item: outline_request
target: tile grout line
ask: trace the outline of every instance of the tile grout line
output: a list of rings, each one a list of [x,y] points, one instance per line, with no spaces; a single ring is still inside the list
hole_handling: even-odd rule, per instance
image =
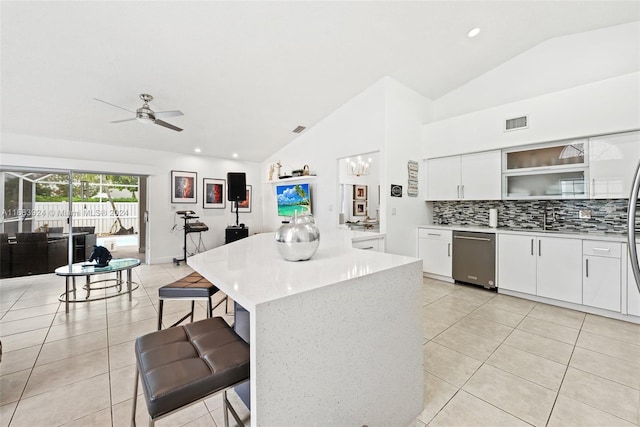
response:
[[[39,358],[45,343],[54,321],[57,313],[60,309],[62,303],[60,301],[58,309],[52,318],[49,326],[40,346],[40,348],[29,371],[29,375],[28,375],[14,409],[9,420],[8,427],[10,427],[20,404],[23,400],[24,394],[26,390],[27,386],[35,368],[38,358]],[[34,285],[32,283],[25,291],[20,298]],[[20,299],[18,298],[16,302]]]
[[[581,323],[578,334],[572,348],[571,354],[569,358],[565,367],[564,372],[556,393],[555,398],[552,405],[551,404],[551,409],[547,418],[545,425],[548,425],[550,421],[557,402],[559,396],[567,374],[569,366],[573,357],[579,336],[587,316],[584,316]]]

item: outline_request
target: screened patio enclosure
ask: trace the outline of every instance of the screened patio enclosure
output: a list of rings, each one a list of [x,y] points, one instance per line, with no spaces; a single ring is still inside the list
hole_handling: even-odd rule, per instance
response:
[[[14,277],[17,270],[21,275],[47,272],[56,266],[64,265],[68,261],[84,260],[95,243],[115,249],[118,239],[129,247],[129,252],[135,254],[144,252],[144,240],[140,240],[141,219],[139,198],[141,176],[115,175],[54,170],[22,170],[0,169],[0,197],[2,212],[0,223],[0,236],[3,246],[2,277]],[[20,257],[8,255],[8,251],[19,254],[20,240],[42,240],[41,245],[48,246],[48,271],[42,271],[44,267],[27,269],[15,267]],[[68,257],[61,258],[59,250],[52,250],[54,240],[68,239],[70,243],[74,234],[78,238],[66,246],[76,247],[76,253],[69,249]],[[87,235],[85,249],[78,250],[78,240],[80,232]],[[6,263],[10,257],[11,267]],[[40,256],[40,264],[45,264]]]

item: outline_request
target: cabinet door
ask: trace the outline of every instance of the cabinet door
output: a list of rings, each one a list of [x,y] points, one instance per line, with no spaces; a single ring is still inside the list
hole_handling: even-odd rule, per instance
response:
[[[634,172],[640,158],[640,131],[590,138],[589,143],[590,194],[590,198],[625,198],[629,197]]]
[[[535,238],[530,236],[522,235],[514,235],[500,234],[498,237],[498,288],[511,290],[536,295],[536,273]]]
[[[442,230],[420,229],[418,243],[418,255],[423,261],[423,272],[449,277],[452,277],[452,252],[451,248],[452,238],[452,232],[449,230]]]
[[[620,259],[616,258],[611,258],[591,256],[583,256],[583,304],[594,307],[620,312],[621,306],[621,272]]]
[[[537,295],[578,304],[582,304],[582,241],[575,239],[552,238],[542,237],[537,240]]]
[[[502,155],[500,150],[494,151],[477,153],[461,156],[461,185],[460,198],[468,200],[501,200],[501,163]]]
[[[460,186],[460,156],[455,156],[427,160],[427,200],[456,200],[459,198]]]

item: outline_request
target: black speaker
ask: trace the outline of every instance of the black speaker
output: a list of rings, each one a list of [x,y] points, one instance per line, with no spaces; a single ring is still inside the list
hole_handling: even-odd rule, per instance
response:
[[[228,194],[228,201],[242,201],[246,200],[246,174],[238,172],[227,172]]]

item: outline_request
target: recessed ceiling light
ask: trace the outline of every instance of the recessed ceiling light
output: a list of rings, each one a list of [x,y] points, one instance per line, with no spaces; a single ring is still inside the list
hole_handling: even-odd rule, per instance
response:
[[[233,153],[232,156],[234,158],[238,158],[238,154],[237,153]]]
[[[194,148],[194,152],[197,153],[201,153],[201,149],[199,147],[195,147],[197,148]]]
[[[467,33],[467,36],[470,38],[472,38],[478,35],[480,31],[480,28],[477,27],[472,29]]]

